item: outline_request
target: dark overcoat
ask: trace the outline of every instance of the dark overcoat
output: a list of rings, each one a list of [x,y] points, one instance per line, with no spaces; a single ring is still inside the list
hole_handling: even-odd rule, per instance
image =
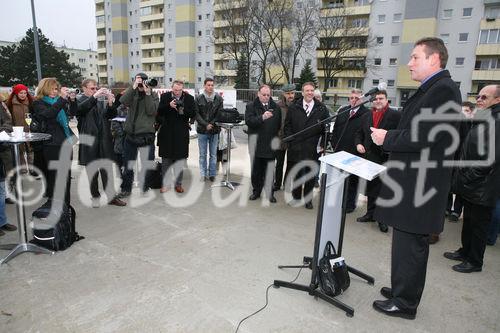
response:
[[[272,110],[273,116],[265,120],[262,119],[262,116],[265,111],[263,105],[257,97],[254,101],[247,104],[245,114],[245,122],[248,127],[248,136],[257,135],[256,147],[249,147],[250,151],[255,150],[255,156],[261,158],[267,158],[271,159],[276,157],[276,152],[279,147],[279,142],[276,142],[274,148],[271,141],[275,140],[279,140],[278,135],[281,125],[281,108],[272,100],[269,101],[269,110]]]
[[[335,152],[341,151],[345,151],[355,155],[359,155],[354,144],[355,136],[358,130],[361,126],[361,120],[362,116],[371,112],[363,105],[361,105],[356,113],[351,117],[349,117],[350,113],[347,109],[351,106],[346,106],[339,109],[337,118],[335,120],[334,126],[331,137],[331,141],[332,149],[336,147]]]
[[[315,124],[324,119],[329,117],[329,113],[324,104],[315,99],[313,108],[308,118],[305,110],[303,108],[303,98],[300,98],[290,105],[285,119],[284,132],[284,136],[287,137]],[[305,160],[318,160],[318,156],[317,148],[319,140],[324,134],[324,129],[325,125],[321,125],[313,128],[300,135],[290,142],[287,151],[287,160],[297,162]]]
[[[184,91],[181,98],[184,103],[184,114],[181,115],[176,109],[170,107],[170,103],[174,98],[172,92],[167,92],[162,94],[160,99],[157,116],[157,122],[160,126],[157,137],[157,144],[159,147],[159,156],[176,160],[187,158],[189,151],[189,136],[190,126],[189,119],[196,116],[196,105],[194,101],[194,97]]]
[[[445,149],[452,145],[452,137],[445,131],[440,131],[433,141],[429,141],[429,133],[438,126],[448,123],[458,131],[459,123],[453,120],[445,120],[436,113],[438,108],[451,101],[457,103],[459,108],[461,101],[461,95],[456,83],[452,80],[448,71],[444,70],[436,74],[421,85],[415,93],[409,98],[402,111],[402,116],[397,129],[388,131],[383,144],[383,149],[390,152],[388,163],[398,163],[399,167],[389,167],[387,174],[391,181],[383,182],[375,212],[375,219],[402,231],[418,234],[438,234],[443,230],[444,216],[451,180],[451,168],[442,166],[443,160],[453,160],[454,151],[445,153]],[[423,109],[431,110],[429,121],[419,122],[417,140],[412,141],[412,119],[421,114]],[[414,164],[421,162],[423,151],[428,151],[428,160],[436,164],[433,168],[426,168],[426,172],[420,171],[420,180],[418,166]],[[385,207],[381,206],[380,197],[386,200],[393,199],[398,203]],[[429,192],[433,195],[429,199],[423,196]]]
[[[94,137],[95,139],[92,145],[82,144],[79,145],[79,165],[86,165],[98,159],[105,159],[114,160],[113,140],[111,135],[110,120],[116,116],[116,107],[110,106],[104,101],[99,101],[91,95],[90,97],[83,95],[78,101],[77,117],[78,121],[78,130],[80,135],[85,134]]]

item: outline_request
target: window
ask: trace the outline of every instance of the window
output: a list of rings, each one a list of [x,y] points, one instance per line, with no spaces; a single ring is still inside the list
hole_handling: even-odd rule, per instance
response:
[[[393,16],[393,21],[396,22],[401,22],[402,20],[402,14],[400,13],[395,13]]]
[[[334,79],[330,79],[328,83],[328,87],[331,88],[339,87],[338,86],[338,79],[336,78],[332,78]]]
[[[468,39],[468,33],[459,33],[459,40],[457,41],[462,42],[466,42]]]
[[[396,66],[397,64],[397,58],[390,58],[389,61],[389,65],[392,66]]]
[[[199,84],[201,81],[201,77],[198,77],[197,79]]]
[[[198,52],[201,52],[202,48],[203,47],[199,46],[197,48]]]
[[[201,67],[202,65],[202,63],[200,62],[198,62],[198,67]]]
[[[449,39],[449,34],[440,34],[440,38],[443,40],[444,44],[447,44]]]
[[[491,6],[493,7],[487,7],[485,8],[484,17],[486,20],[495,19],[500,17],[500,7],[495,7]]]
[[[174,80],[171,78],[169,78],[169,82],[172,82]]]
[[[361,89],[362,84],[362,80],[349,79],[348,82],[348,88],[354,88]]]
[[[380,81],[379,79],[373,79],[372,82],[373,87],[374,86],[378,86],[378,85]]]
[[[207,61],[206,64],[207,67],[210,67],[210,61]]]
[[[168,63],[168,67],[171,68],[172,68],[172,63]]]
[[[211,30],[209,29],[207,30],[206,31],[206,36],[210,36],[211,34]]]
[[[393,87],[395,83],[395,80],[388,80],[387,83],[388,88],[389,87]]]
[[[133,38],[131,38],[130,41],[130,43],[133,43]]]
[[[210,46],[206,46],[206,51],[207,53],[210,52]]]
[[[202,36],[202,31],[198,31],[198,36]]]
[[[210,14],[208,14],[210,13],[206,14],[206,19],[209,20],[210,18]]]
[[[381,58],[375,58],[374,61],[374,65],[379,66],[381,65]]]
[[[385,23],[386,16],[384,15],[378,15],[378,23]]]
[[[136,51],[136,55],[139,56],[139,51]]]
[[[391,44],[399,44],[399,36],[392,36],[391,40]]]
[[[172,34],[168,34],[168,39],[172,39]]]
[[[463,17],[471,17],[472,15],[472,8],[463,8]]]
[[[150,6],[146,7],[144,7],[140,9],[140,14],[141,16],[150,15],[152,14],[152,10]]]
[[[464,62],[465,58],[463,57],[457,57],[456,60],[455,65],[458,66],[463,66],[464,64]]]
[[[379,45],[383,44],[384,37],[377,37],[376,40],[377,44],[381,44]]]
[[[202,20],[202,15],[198,15],[198,20],[202,21],[200,20]]]
[[[444,11],[443,9],[443,14],[442,18],[445,19],[451,19],[453,10],[451,9],[445,9]]]
[[[479,70],[500,69],[500,58],[481,58],[476,60],[474,69]]]
[[[133,56],[133,52],[130,52],[130,55]]]

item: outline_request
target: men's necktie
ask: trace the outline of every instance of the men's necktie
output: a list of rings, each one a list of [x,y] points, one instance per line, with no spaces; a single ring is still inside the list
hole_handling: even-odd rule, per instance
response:
[[[268,111],[268,104],[266,103],[262,106],[264,106],[264,110],[267,111]]]
[[[354,116],[356,112],[353,110],[351,110],[349,115],[349,119],[350,118]]]
[[[306,104],[306,116],[308,117],[310,113],[309,106],[309,104]]]

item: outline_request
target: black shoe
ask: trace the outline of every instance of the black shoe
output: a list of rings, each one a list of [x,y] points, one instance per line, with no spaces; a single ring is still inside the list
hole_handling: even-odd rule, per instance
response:
[[[272,203],[276,203],[277,201],[275,197],[273,196],[271,196],[269,200],[271,204]]]
[[[356,207],[352,208],[346,208],[346,213],[349,213],[347,214],[354,212],[355,208]]]
[[[249,198],[249,200],[253,201],[261,197],[259,196],[261,195],[255,194],[257,193],[253,193]]]
[[[16,202],[10,198],[7,197],[5,200],[5,203],[8,204],[13,204]]]
[[[359,222],[375,222],[375,221],[371,215],[366,214],[362,216],[357,218],[356,221]]]
[[[440,239],[439,234],[431,234],[429,235],[429,239],[428,243],[431,245],[437,243],[439,240]]]
[[[460,264],[454,265],[452,268],[454,271],[462,273],[480,272],[482,271],[482,267],[480,266],[476,266],[467,261],[465,261]]]
[[[457,251],[451,252],[446,252],[442,255],[446,258],[452,260],[461,261],[465,261],[466,259],[458,250]]]
[[[312,202],[308,202],[305,204],[305,208],[308,209],[313,209],[313,205]]]
[[[458,214],[454,213],[452,213],[448,216],[448,220],[451,222],[458,222],[459,218]]]
[[[215,176],[210,176],[209,179],[212,183],[213,182],[215,181]]]
[[[392,289],[388,287],[382,287],[380,291],[381,295],[389,299],[391,299],[393,297],[392,294]]]
[[[373,308],[378,311],[389,316],[396,317],[413,320],[416,316],[416,310],[407,310],[401,309],[391,300],[377,300],[373,302]]]
[[[8,231],[13,231],[17,230],[17,227],[14,225],[7,223],[6,224],[0,227],[1,230]]]
[[[378,224],[379,228],[380,231],[384,233],[387,233],[388,231],[388,226],[385,224],[379,222]]]

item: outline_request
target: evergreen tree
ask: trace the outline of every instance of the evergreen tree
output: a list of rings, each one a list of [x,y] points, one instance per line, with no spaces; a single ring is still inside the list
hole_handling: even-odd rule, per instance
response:
[[[245,55],[243,54],[242,54],[238,62],[236,77],[235,82],[235,89],[249,89],[249,70],[248,65],[249,65]]]
[[[33,30],[29,29],[26,33],[26,35],[19,43],[4,47],[0,47],[0,85],[5,86],[10,86],[17,83],[22,83],[28,86],[36,86],[38,83],[37,77]],[[77,66],[68,62],[69,56],[62,51],[56,51],[53,43],[46,37],[42,33],[40,29],[38,29],[41,66],[42,77],[55,77],[64,86],[79,86],[82,79]]]
[[[300,74],[300,76],[297,83],[298,87],[298,90],[300,90],[303,84],[307,82],[312,82],[317,86],[318,81],[317,80],[315,73],[314,73],[311,65],[311,61],[312,60],[308,59]]]

